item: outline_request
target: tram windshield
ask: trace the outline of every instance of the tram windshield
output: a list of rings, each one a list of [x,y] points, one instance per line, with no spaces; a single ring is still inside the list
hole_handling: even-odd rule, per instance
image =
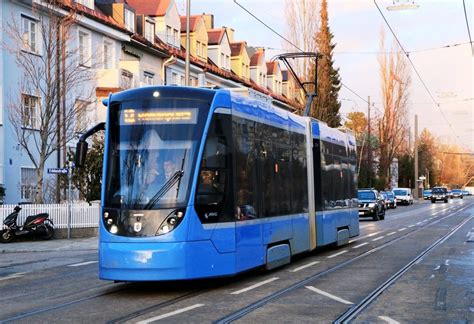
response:
[[[109,132],[106,171],[106,189],[104,206],[110,208],[133,209],[137,210],[181,207],[185,206],[188,195],[197,153],[205,122],[209,109],[209,100],[203,100],[180,98],[156,98],[143,100],[124,101],[118,104],[112,103],[109,124],[111,128]]]

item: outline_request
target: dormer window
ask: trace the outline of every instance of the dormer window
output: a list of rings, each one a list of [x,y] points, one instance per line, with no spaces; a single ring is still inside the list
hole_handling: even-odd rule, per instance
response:
[[[124,11],[124,20],[125,28],[133,32],[135,32],[135,15],[133,11],[126,9]]]
[[[155,24],[152,22],[147,20],[146,22],[145,20],[145,35],[144,35],[147,40],[153,43],[154,43],[155,28]]]

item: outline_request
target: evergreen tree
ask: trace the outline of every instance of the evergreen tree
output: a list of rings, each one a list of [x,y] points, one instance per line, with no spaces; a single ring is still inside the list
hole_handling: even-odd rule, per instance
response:
[[[316,43],[319,55],[317,66],[317,97],[313,100],[310,115],[322,121],[326,122],[329,126],[334,127],[341,126],[341,118],[339,112],[341,105],[338,99],[338,93],[341,87],[341,83],[339,75],[339,70],[333,67],[334,62],[332,56],[335,45],[332,43],[333,35],[330,31],[328,23],[328,19],[327,0],[322,0],[320,15],[320,28],[316,35]],[[310,75],[314,77],[314,64],[312,65]]]

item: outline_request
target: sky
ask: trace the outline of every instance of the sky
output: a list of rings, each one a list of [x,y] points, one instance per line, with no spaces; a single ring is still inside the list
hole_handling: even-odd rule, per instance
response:
[[[418,9],[390,11],[386,8],[398,1],[404,2],[408,0],[376,0],[384,15],[404,48],[413,62],[414,68],[410,65],[411,81],[408,119],[413,137],[414,129],[414,116],[418,114],[418,126],[419,134],[425,128],[442,141],[458,145],[462,152],[474,152],[474,58],[471,49],[464,11],[463,0],[410,0],[419,6]],[[380,80],[378,69],[379,35],[382,28],[385,32],[387,47],[391,45],[393,38],[373,0],[328,0],[329,26],[334,36],[334,66],[338,68],[342,83],[358,94],[356,95],[342,86],[339,96],[342,105],[341,112],[343,116],[352,111],[362,111],[367,114],[367,103],[362,98],[370,97],[375,106],[372,111],[379,115],[383,109],[381,101]],[[285,41],[251,16],[231,0],[191,0],[191,14],[209,13],[214,14],[215,27],[225,26],[232,27],[235,31],[235,40],[246,40],[248,45],[267,47],[266,56],[268,61],[276,54],[281,53],[280,49],[285,47]],[[285,0],[238,0],[238,2],[283,36],[286,30],[285,7]],[[464,0],[472,40],[474,40],[474,0]],[[186,0],[175,0],[181,15],[185,14]]]

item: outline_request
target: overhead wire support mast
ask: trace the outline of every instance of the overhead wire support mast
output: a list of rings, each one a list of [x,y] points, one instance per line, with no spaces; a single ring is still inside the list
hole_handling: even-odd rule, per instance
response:
[[[377,8],[387,26],[407,58],[416,74],[421,82],[423,86],[428,93],[435,105],[438,107],[441,114],[451,129],[456,138],[459,139],[459,137],[455,132],[452,126],[447,119],[444,113],[441,109],[440,103],[436,101],[436,100],[424,81],[410,57],[408,52],[406,51],[386,18],[383,13],[378,4],[376,0],[373,0],[375,5]]]
[[[465,0],[463,0],[464,16],[465,14],[466,25],[468,33],[470,43],[471,47],[471,52],[474,57],[474,49],[472,40],[469,26],[467,14],[465,2]]]

